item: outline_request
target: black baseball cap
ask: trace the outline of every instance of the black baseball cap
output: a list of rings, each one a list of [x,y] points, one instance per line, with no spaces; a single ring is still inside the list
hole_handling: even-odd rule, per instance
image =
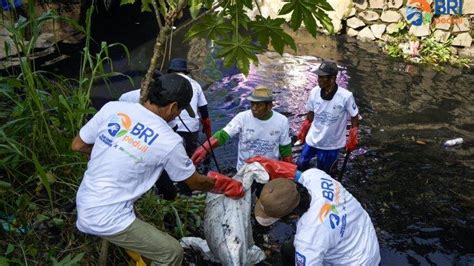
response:
[[[334,76],[338,74],[338,69],[337,65],[334,61],[324,60],[319,67],[315,72],[318,76]]]
[[[179,109],[184,109],[188,112],[189,116],[194,118],[195,114],[193,110],[190,105],[190,102],[193,95],[192,87],[190,83],[187,79],[180,75],[176,73],[168,73],[170,74],[165,74],[159,77],[156,77],[153,85],[150,89],[149,95],[148,97],[151,103],[156,104],[160,106],[165,106],[173,102],[177,102]]]

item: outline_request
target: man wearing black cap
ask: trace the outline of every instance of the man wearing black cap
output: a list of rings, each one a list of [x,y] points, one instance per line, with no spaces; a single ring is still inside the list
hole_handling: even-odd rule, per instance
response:
[[[258,162],[263,166],[269,175],[270,181],[265,184],[255,205],[254,214],[258,223],[263,226],[269,226],[281,218],[290,216],[299,218],[297,224],[296,233],[293,239],[282,245],[281,254],[284,265],[378,265],[380,261],[379,245],[374,227],[368,214],[357,200],[337,181],[319,169],[310,169],[303,172],[297,171],[296,165],[258,156],[245,161],[249,163]]]
[[[189,81],[192,87],[193,93],[190,103],[191,107],[196,116],[191,117],[188,112],[184,111],[180,113],[178,117],[169,123],[177,126],[176,131],[184,140],[184,145],[187,153],[190,157],[198,145],[199,121],[202,125],[202,131],[208,138],[212,135],[211,126],[207,105],[207,101],[200,85],[197,81],[188,76],[189,72],[186,59],[181,58],[173,58],[170,62],[168,69],[168,73],[178,73]],[[140,94],[140,90],[133,90],[122,95],[119,99],[120,101],[135,102],[139,102]]]
[[[339,154],[339,150],[345,146],[347,152],[351,152],[356,148],[358,141],[358,127],[359,123],[358,114],[358,108],[351,92],[344,88],[340,87],[336,84],[336,79],[338,71],[337,64],[331,61],[323,61],[316,72],[318,76],[318,86],[312,89],[306,104],[306,108],[308,112],[298,135],[298,140],[304,144],[301,154],[297,161],[298,169],[305,170],[308,168],[310,160],[317,155],[317,168],[322,170],[329,174],[334,174],[336,167],[335,163]],[[345,136],[347,121],[350,116],[351,128],[349,132],[349,137],[347,141]]]
[[[133,203],[154,185],[163,170],[166,170],[173,181],[184,181],[192,189],[224,194],[229,197],[238,198],[243,196],[242,183],[215,172],[209,172],[207,177],[198,173],[184,149],[182,139],[166,123],[172,120],[183,110],[187,110],[192,117],[193,111],[189,105],[192,95],[192,89],[187,79],[175,73],[164,75],[156,79],[149,92],[148,99],[144,104],[124,102],[109,102],[81,128],[78,136],[72,142],[72,149],[90,155],[90,159],[76,197],[77,211],[77,226],[80,231],[101,237],[119,246],[139,253],[158,265],[181,265],[183,251],[178,241],[155,227],[138,219],[134,214]]]

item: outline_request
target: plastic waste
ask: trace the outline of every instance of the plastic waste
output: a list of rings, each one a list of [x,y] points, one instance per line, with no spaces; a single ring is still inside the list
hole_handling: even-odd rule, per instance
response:
[[[228,198],[221,194],[207,193],[205,217],[204,222],[204,230],[205,240],[194,237],[185,237],[180,240],[182,246],[188,248],[201,251],[204,257],[209,260],[218,262],[225,266],[248,266],[257,264],[265,259],[265,253],[258,247],[254,244],[251,223],[251,186],[254,180],[260,183],[265,183],[269,181],[269,176],[263,167],[258,163],[246,164],[233,178],[241,181],[246,192],[243,198],[236,200]]]
[[[446,147],[458,145],[463,143],[463,138],[454,138],[456,139],[452,139],[445,141],[444,146],[446,146]]]

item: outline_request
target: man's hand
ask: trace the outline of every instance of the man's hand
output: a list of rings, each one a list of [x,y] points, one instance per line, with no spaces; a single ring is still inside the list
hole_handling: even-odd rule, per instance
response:
[[[271,181],[276,178],[283,178],[294,179],[297,173],[297,166],[291,163],[280,161],[270,159],[263,156],[256,156],[244,161],[247,163],[259,162],[265,169],[269,175]]]
[[[211,126],[211,122],[209,118],[203,118],[202,120],[201,118],[202,128],[202,132],[206,134],[207,138],[211,138],[212,134]]]
[[[198,147],[191,157],[191,159],[195,165],[199,164],[201,161],[205,159],[207,155],[211,150],[211,148],[214,148],[220,145],[217,139],[213,137],[211,137],[203,143],[200,147]]]
[[[312,122],[311,120],[305,119],[303,123],[297,136],[297,137],[301,144],[303,144],[305,141],[306,136],[311,126]]]
[[[349,136],[345,148],[347,152],[351,152],[357,148],[358,144],[358,127],[352,127],[349,132]]]
[[[206,175],[209,177],[214,179],[215,181],[214,187],[211,191],[212,193],[223,194],[228,197],[235,199],[237,199],[242,198],[245,194],[242,183],[229,177],[213,171],[211,171]]]

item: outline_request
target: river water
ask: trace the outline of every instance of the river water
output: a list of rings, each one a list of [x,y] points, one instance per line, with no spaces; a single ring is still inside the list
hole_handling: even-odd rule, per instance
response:
[[[276,97],[274,109],[288,116],[294,135],[304,117],[304,104],[311,89],[317,83],[317,76],[312,73],[317,67],[322,57],[337,61],[341,68],[338,80],[339,85],[348,87],[354,94],[362,116],[360,140],[360,147],[350,159],[342,183],[361,203],[370,215],[376,228],[381,249],[382,265],[452,265],[474,265],[474,123],[472,118],[474,114],[474,72],[467,69],[447,68],[441,72],[427,66],[410,65],[400,61],[390,59],[373,44],[361,43],[342,37],[319,36],[317,40],[298,39],[298,55],[284,54],[283,56],[270,52],[259,55],[260,64],[251,68],[250,75],[245,77],[234,69],[224,69],[220,62],[199,48],[194,48],[208,56],[198,62],[192,74],[204,85],[209,107],[213,131],[220,129],[237,113],[249,108],[249,102],[245,99],[255,85],[264,84],[273,88]],[[288,237],[294,229],[293,221],[279,223],[266,230],[256,226],[256,242],[272,256],[265,263],[278,264],[278,245]],[[215,150],[220,168],[231,173],[236,162],[237,140],[235,139]],[[139,73],[135,78],[139,80],[150,57],[151,47],[149,43],[132,51],[131,73]],[[112,99],[131,86],[126,82],[115,82]],[[443,147],[444,141],[458,137],[465,139],[463,144],[451,147]],[[93,95],[99,102],[104,99],[103,90],[97,88]],[[185,48],[173,56],[183,55]],[[124,62],[116,60],[118,66]]]

